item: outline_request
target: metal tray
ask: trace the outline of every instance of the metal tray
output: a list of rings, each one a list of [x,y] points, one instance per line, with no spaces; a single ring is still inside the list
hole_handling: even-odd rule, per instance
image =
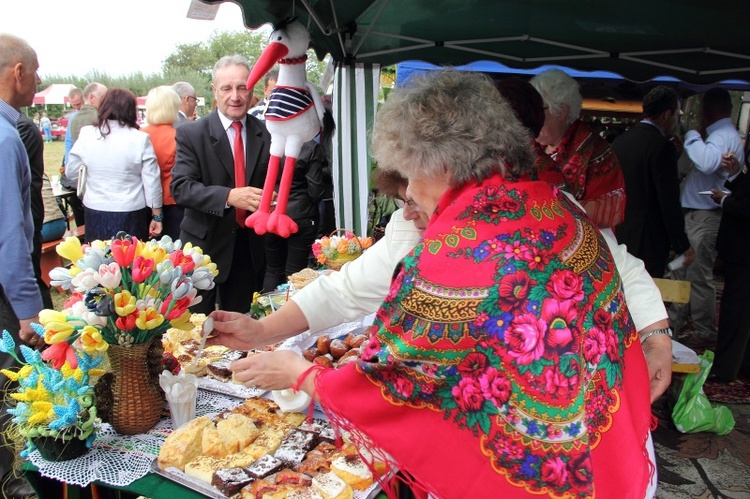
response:
[[[243,399],[262,396],[268,391],[258,388],[250,388],[237,384],[229,382],[223,382],[216,379],[205,376],[198,378],[198,387],[205,390]]]
[[[173,467],[169,467],[165,470],[161,469],[158,463],[158,458],[152,461],[151,467],[151,471],[169,480],[177,483],[187,488],[204,495],[204,496],[215,499],[229,499],[210,485],[200,480],[190,477],[178,469]]]
[[[158,464],[158,457],[152,461],[151,467],[151,471],[169,480],[179,484],[187,488],[213,499],[230,499],[212,486],[200,480],[193,478],[176,468],[170,467],[165,470],[161,469]],[[376,480],[369,488],[363,491],[354,490],[353,499],[371,499],[376,497],[381,490],[381,488]],[[238,497],[237,495],[232,497]]]

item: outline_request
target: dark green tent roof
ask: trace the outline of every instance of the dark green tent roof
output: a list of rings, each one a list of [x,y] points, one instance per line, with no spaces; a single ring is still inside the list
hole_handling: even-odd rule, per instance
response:
[[[479,0],[235,0],[243,10],[245,24],[252,29],[294,15],[309,26],[313,47],[320,58],[329,53],[340,62],[370,62],[388,65],[407,60],[420,60],[443,65],[459,65],[478,60],[495,60],[512,67],[530,69],[549,64],[563,65],[574,69],[612,71],[634,81],[645,81],[658,76],[673,76],[691,83],[708,84],[729,79],[750,79],[750,0],[519,0],[503,1]],[[204,0],[208,3],[218,3],[224,0]]]

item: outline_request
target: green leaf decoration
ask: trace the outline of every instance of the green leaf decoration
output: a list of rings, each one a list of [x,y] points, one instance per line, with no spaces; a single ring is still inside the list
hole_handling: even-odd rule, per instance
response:
[[[453,248],[457,247],[460,242],[460,238],[456,235],[455,234],[451,234],[447,236],[446,235],[445,242],[448,246]]]
[[[463,228],[460,232],[460,236],[463,238],[470,240],[476,240],[477,236],[476,230],[472,228]]]
[[[427,249],[430,253],[434,255],[438,253],[441,249],[442,243],[441,241],[435,241],[437,240],[429,242]]]

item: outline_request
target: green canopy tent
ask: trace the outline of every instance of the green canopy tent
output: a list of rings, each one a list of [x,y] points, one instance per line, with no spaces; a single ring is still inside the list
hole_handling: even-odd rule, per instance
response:
[[[585,71],[600,70],[614,72],[629,80],[643,82],[659,76],[672,76],[691,83],[705,85],[728,79],[750,80],[750,3],[746,0],[630,0],[566,1],[550,0],[233,0],[242,8],[245,25],[252,29],[294,15],[310,29],[312,47],[320,58],[330,53],[337,65],[334,89],[334,113],[339,127],[334,153],[337,210],[339,225],[362,233],[366,226],[368,182],[370,163],[367,151],[367,136],[376,108],[380,67],[406,60],[419,60],[444,65],[462,65],[478,60],[494,60],[515,68],[530,69],[551,63]],[[219,3],[225,0],[203,0],[207,3]]]

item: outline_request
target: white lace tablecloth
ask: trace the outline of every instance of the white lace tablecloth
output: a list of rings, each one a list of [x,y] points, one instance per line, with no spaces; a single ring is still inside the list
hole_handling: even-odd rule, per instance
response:
[[[117,434],[108,423],[102,424],[98,429],[96,438],[90,451],[82,457],[62,462],[50,462],[41,457],[38,451],[33,451],[28,458],[37,468],[41,475],[70,484],[85,486],[97,480],[110,485],[124,487],[147,474],[165,439],[173,431],[171,418],[164,418],[151,430],[145,434],[126,436]],[[240,395],[248,395],[234,393],[230,396],[224,393],[206,390],[217,389],[209,383],[198,391],[196,416],[219,413],[224,410],[231,409],[244,402]],[[317,333],[304,332],[286,341],[279,348],[284,349],[303,350],[313,344],[318,337],[324,334],[336,338],[356,330],[361,330],[373,322],[374,314],[361,320],[342,324]],[[264,392],[260,391],[251,395],[259,395]]]
[[[50,462],[42,458],[37,450],[29,454],[29,459],[38,469],[40,475],[70,484],[85,486],[97,480],[113,486],[126,486],[147,474],[165,439],[173,431],[171,418],[164,418],[151,430],[145,434],[126,436],[117,434],[109,424],[103,424],[99,427],[96,439],[88,453],[78,458],[62,462]],[[197,399],[196,416],[218,413],[244,403],[241,399],[199,389]]]

